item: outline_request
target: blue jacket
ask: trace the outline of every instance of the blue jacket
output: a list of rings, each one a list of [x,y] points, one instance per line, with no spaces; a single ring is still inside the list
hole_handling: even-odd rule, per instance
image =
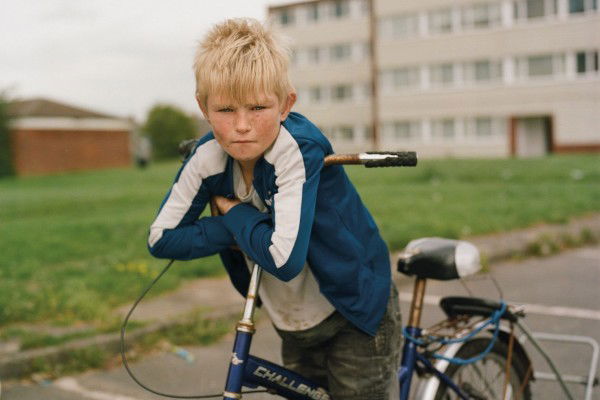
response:
[[[255,164],[253,186],[267,207],[269,213],[262,213],[247,203],[236,205],[224,216],[198,218],[212,195],[218,195],[233,198],[233,159],[222,150],[211,132],[201,138],[190,156],[182,166],[151,227],[148,242],[150,252],[156,257],[187,260],[219,253],[234,285],[239,292],[245,295],[249,280],[249,271],[240,251],[233,250],[228,246],[236,244],[252,259],[268,272],[285,281],[295,278],[307,261],[319,284],[320,291],[338,311],[358,328],[373,336],[385,311],[390,291],[390,267],[388,250],[378,231],[373,219],[341,166],[323,166],[323,158],[333,152],[331,145],[319,129],[299,113],[290,113],[274,143]]]

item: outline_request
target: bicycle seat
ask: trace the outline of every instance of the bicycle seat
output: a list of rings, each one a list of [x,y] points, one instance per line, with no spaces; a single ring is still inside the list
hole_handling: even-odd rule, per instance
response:
[[[441,280],[449,280],[461,278],[470,275],[474,274],[481,269],[480,257],[478,249],[471,243],[464,241],[432,237],[434,238],[422,238],[411,241],[400,256],[397,265],[398,271],[404,274],[421,278]]]
[[[449,296],[450,297],[445,297],[440,300],[440,306],[449,318],[459,315],[475,315],[484,317],[488,317],[501,308],[501,304],[498,302],[490,299],[469,297]],[[516,322],[519,316],[511,311],[507,308],[500,318],[515,322]]]

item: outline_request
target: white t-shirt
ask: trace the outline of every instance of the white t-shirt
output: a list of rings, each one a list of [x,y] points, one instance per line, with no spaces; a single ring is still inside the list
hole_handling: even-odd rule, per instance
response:
[[[306,262],[301,272],[290,281],[285,282],[268,273],[262,274],[259,290],[259,294],[264,307],[275,326],[279,329],[289,331],[298,331],[308,329],[317,325],[334,312],[335,309],[321,293],[317,282],[308,264]],[[235,196],[242,202],[251,204],[261,212],[266,212],[267,208],[253,187],[246,194],[246,188],[239,163],[234,161],[233,181]],[[254,263],[245,253],[244,256],[247,264],[251,269]]]

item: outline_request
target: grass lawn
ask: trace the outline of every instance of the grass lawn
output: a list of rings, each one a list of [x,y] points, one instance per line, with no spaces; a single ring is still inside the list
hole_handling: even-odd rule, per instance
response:
[[[48,321],[56,323],[71,323],[79,320],[100,321],[109,317],[109,310],[117,305],[130,302],[165,264],[165,260],[155,260],[146,251],[147,230],[178,168],[178,162],[151,165],[147,170],[125,169],[76,173],[57,176],[0,180],[0,326],[23,321]],[[415,169],[369,169],[347,166],[347,171],[376,219],[385,238],[392,249],[399,249],[411,239],[422,236],[460,237],[527,226],[541,221],[563,222],[574,216],[600,211],[600,155],[579,155],[527,160],[425,160]],[[175,264],[153,294],[176,287],[183,279],[221,273],[218,257]]]

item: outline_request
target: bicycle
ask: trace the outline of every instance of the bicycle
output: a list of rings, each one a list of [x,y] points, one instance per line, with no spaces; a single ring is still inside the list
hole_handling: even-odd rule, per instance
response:
[[[474,399],[531,399],[530,383],[535,379],[532,363],[520,339],[515,336],[516,325],[545,357],[567,398],[573,398],[555,366],[539,345],[534,336],[520,320],[525,316],[522,309],[504,302],[472,297],[445,297],[439,303],[447,318],[429,328],[420,327],[427,279],[452,280],[475,274],[481,269],[480,256],[476,247],[465,241],[437,238],[423,238],[411,241],[398,258],[397,270],[406,275],[415,277],[412,299],[407,326],[403,330],[405,340],[398,378],[400,382],[400,400],[408,400],[411,393],[411,385],[415,374],[421,378],[415,398],[427,400]],[[296,373],[269,361],[250,355],[252,336],[255,331],[254,314],[262,270],[258,265],[254,264],[242,317],[238,323],[229,368],[223,393],[194,396],[181,396],[162,393],[147,387],[133,375],[126,361],[124,335],[128,319],[137,305],[154,284],[170,267],[173,259],[136,301],[124,321],[121,332],[122,346],[121,350],[124,366],[135,382],[147,390],[160,396],[176,398],[207,398],[240,399],[244,393],[266,392],[295,400],[326,400],[331,398],[326,389]],[[416,166],[416,154],[412,152],[372,152],[350,155],[332,155],[325,158],[325,166],[336,164],[362,164],[368,167]],[[587,381],[589,388],[596,371],[592,367]],[[242,391],[243,386],[251,389],[266,388],[262,390]],[[215,205],[210,203],[213,216],[217,213]]]

